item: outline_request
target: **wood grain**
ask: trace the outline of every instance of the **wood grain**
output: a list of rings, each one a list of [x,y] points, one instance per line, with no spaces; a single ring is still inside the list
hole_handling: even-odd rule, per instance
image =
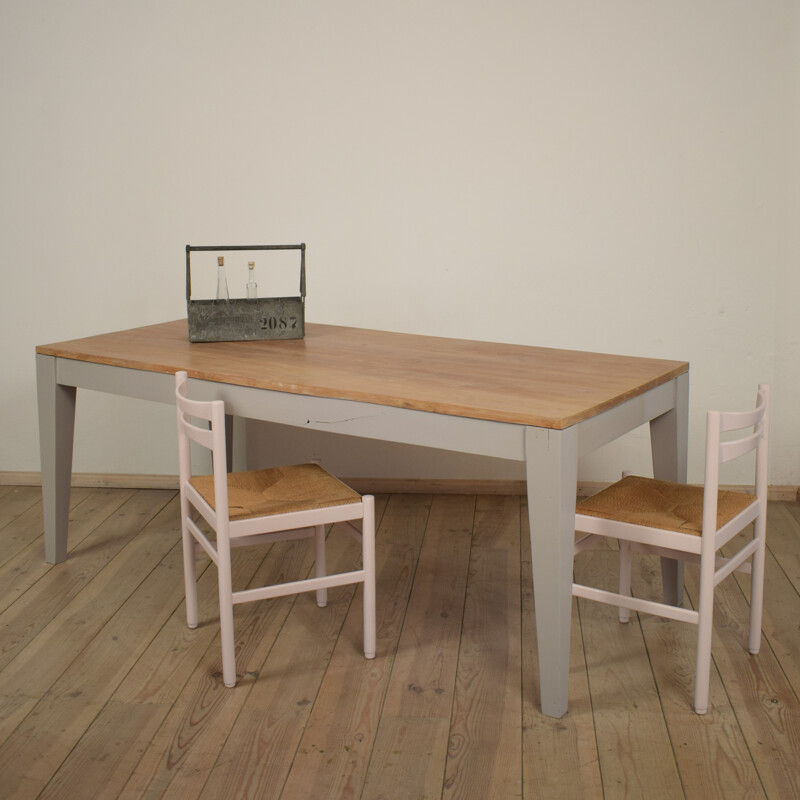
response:
[[[414,578],[413,593],[409,603],[384,705],[384,716],[410,718],[450,718],[453,701],[457,663],[456,653],[452,645],[461,635],[463,616],[463,598],[466,586],[475,513],[475,497],[467,496],[435,497],[431,508],[424,541]]]
[[[440,800],[442,793],[443,771],[447,753],[450,718],[396,717],[381,718],[380,733],[376,739],[370,760],[369,771],[361,798],[365,800],[396,800],[401,797],[417,800]]]
[[[579,599],[578,605],[593,711],[604,794],[610,798],[670,798],[683,796],[680,774],[674,759],[672,747],[641,629],[637,623],[620,624],[614,607]],[[609,589],[616,586],[618,552],[606,549],[599,549],[576,557],[575,573],[577,581]]]
[[[749,616],[749,607],[737,582],[730,578],[718,585],[715,594],[714,617],[714,634],[712,642],[712,658],[717,669],[731,676],[725,687],[729,701],[739,709],[744,698],[754,698],[757,702],[748,704],[737,712],[737,721],[764,789],[770,797],[800,797],[800,769],[785,770],[789,763],[796,763],[796,758],[778,762],[767,754],[780,753],[800,753],[800,709],[797,702],[797,693],[768,642],[763,642],[760,652],[754,656],[746,648]],[[696,570],[691,570],[687,579],[687,591],[696,601],[698,588]],[[765,593],[771,590],[767,583]]]
[[[52,567],[43,560],[44,546],[42,532],[43,526],[40,502],[16,521],[14,527],[21,526],[36,534],[35,538],[25,534],[24,540],[30,540],[26,546],[11,557],[0,566],[0,611],[4,611],[7,607],[42,578]],[[85,538],[134,495],[134,490],[107,490],[88,492],[74,489],[71,493],[71,513],[68,552],[72,552]]]
[[[150,639],[142,643],[130,642],[131,650],[138,650],[138,660],[122,679],[114,692],[43,792],[42,797],[56,799],[69,794],[69,787],[79,785],[87,797],[117,798],[163,725],[175,702],[215,641],[218,631],[217,575],[215,569],[208,569],[208,560],[204,555],[199,566],[198,598],[201,624],[194,632],[187,629],[184,603],[170,607],[164,603],[165,589],[153,595],[152,583],[143,585],[121,608],[122,613],[140,613],[149,596],[160,600],[164,608],[152,615],[163,624],[155,625]],[[246,557],[241,550],[233,553],[233,580],[247,584],[261,562]],[[177,547],[167,557],[176,563],[161,563],[170,570],[158,570],[169,579],[169,592],[182,597],[180,554]],[[163,612],[172,613],[164,623]]]
[[[538,677],[538,659],[527,502],[523,497],[521,512],[521,542],[522,662],[523,714],[522,727],[523,765],[523,797],[545,800],[558,796],[559,800],[582,800],[603,796],[602,784],[589,685],[582,638],[580,616],[577,609],[577,600],[573,600],[571,632],[569,691],[569,713],[558,720],[540,714],[540,695]]]
[[[41,490],[38,491],[32,487],[19,487],[22,491],[9,495],[10,507],[6,515],[6,530],[3,538],[7,541],[7,548],[0,555],[0,565],[4,564],[12,559],[38,539],[39,549],[43,552],[43,542],[41,538],[43,527],[43,519],[41,499]],[[70,495],[70,507],[71,511],[79,503],[89,495],[85,492],[78,490]],[[29,502],[32,495],[36,497],[33,503]]]
[[[338,643],[323,680],[289,774],[280,796],[286,800],[303,797],[334,800],[349,800],[360,796],[378,728],[382,705],[393,664],[431,503],[430,496],[392,497],[377,535],[376,545],[377,593],[377,656],[369,662],[348,643],[361,627],[360,612],[350,613],[343,629],[345,640]]]
[[[109,517],[74,549],[75,559],[51,569],[22,597],[8,607],[0,616],[0,621],[4,634],[0,648],[0,668],[6,667],[24,648],[27,652],[26,658],[31,656],[30,643],[72,600],[80,595],[98,573],[109,565],[119,553],[174,495],[174,492],[143,491],[135,494],[114,514]],[[46,659],[38,663],[33,662],[35,670],[56,668],[55,664]],[[33,675],[29,672],[23,677],[29,684]],[[109,572],[105,572],[104,582],[110,579]]]
[[[178,502],[173,502],[153,518],[143,534],[129,544],[130,553],[118,558],[64,608],[42,634],[3,671],[5,692],[36,692],[42,698],[0,747],[0,773],[4,782],[31,787],[36,780],[41,790],[85,731],[137,657],[136,639],[150,640],[161,624],[158,613],[168,616],[180,598],[174,570],[154,569],[170,550],[178,551],[175,536],[165,536],[165,529],[174,531]],[[127,605],[121,613],[114,614],[131,595],[138,593],[141,603]],[[153,585],[142,591],[141,584],[149,579]],[[133,643],[130,650],[121,645],[128,639]],[[179,552],[176,564],[179,570],[182,563]],[[39,724],[44,717],[50,724]],[[14,797],[9,791],[3,797]]]
[[[276,796],[276,788],[283,785],[291,768],[303,732],[314,707],[315,691],[309,691],[309,685],[316,688],[322,681],[339,638],[344,638],[342,627],[349,613],[359,616],[361,608],[361,594],[353,584],[330,590],[326,608],[320,610],[313,601],[313,595],[306,595],[295,602],[259,672],[258,677],[200,796],[209,800],[242,800]],[[346,525],[335,525],[328,536],[328,561],[331,571],[354,569],[360,564],[360,547],[348,533]],[[355,636],[346,643],[356,658],[362,651],[361,630],[354,627],[349,632]],[[378,501],[375,519],[380,520],[382,502]]]
[[[179,784],[183,793],[197,798],[210,775],[216,757],[222,749],[235,722],[244,707],[260,669],[296,600],[293,595],[264,603],[246,603],[236,608],[235,623],[238,684],[235,691],[227,690],[222,683],[220,639],[215,637],[181,691],[171,709],[121,793],[120,798],[170,795]],[[313,561],[313,553],[307,539],[297,542],[281,542],[271,546],[266,559],[246,562],[244,552],[236,552],[237,561],[259,565],[255,575],[249,569],[251,580],[245,581],[252,586],[286,580],[299,574],[307,575]],[[218,633],[218,619],[212,623],[212,631]],[[313,599],[306,595],[302,600],[313,604]],[[237,579],[244,577],[237,568]]]
[[[695,626],[648,615],[640,615],[639,621],[661,701],[664,717],[672,743],[675,760],[681,775],[687,798],[732,797],[737,796],[757,798],[764,796],[758,773],[748,753],[748,746],[716,667],[712,664],[708,712],[703,717],[693,713],[695,668],[696,664],[697,630]],[[659,600],[661,596],[661,572],[659,559],[651,556],[634,557],[631,588],[636,596]],[[688,596],[684,603],[685,607],[693,607]],[[687,568],[690,573],[696,570],[693,566]]]
[[[573,615],[569,711],[560,721],[542,717],[539,708],[525,498],[393,496],[384,504],[378,533],[380,637],[376,662],[366,663],[360,651],[361,599],[346,586],[327,609],[317,609],[311,596],[237,606],[237,640],[243,677],[234,691],[221,690],[215,568],[200,558],[201,627],[186,629],[174,493],[141,490],[114,508],[114,491],[93,490],[72,508],[73,522],[84,534],[67,563],[24,575],[17,590],[14,570],[4,573],[18,613],[11,638],[25,619],[33,628],[0,673],[0,796],[46,800],[65,798],[347,798],[400,800],[454,796],[461,800],[563,798],[783,798],[799,796],[797,756],[800,707],[800,504],[770,502],[763,647],[757,657],[746,653],[748,578],[736,574],[719,586],[709,713],[700,718],[692,710],[695,626],[642,615],[620,626],[613,609],[582,601]],[[234,567],[236,585],[312,567],[308,542],[235,550]],[[581,553],[577,573],[614,584],[617,553],[610,549]],[[661,590],[659,560],[645,556],[635,559],[635,592],[658,598]],[[0,529],[0,547],[29,513],[0,489],[0,520],[5,496],[15,508]],[[358,546],[335,532],[329,537],[331,558],[352,558]],[[696,569],[689,567],[686,603],[695,599]],[[5,566],[42,543],[35,538]]]
[[[795,636],[800,619],[800,538],[797,531],[797,521],[791,511],[797,504],[775,503],[770,506],[769,530],[765,571],[765,600],[762,625],[762,648],[769,646],[778,658],[790,682],[795,686],[800,685],[800,637]],[[735,577],[748,603],[750,596],[749,576],[735,573]]]
[[[404,334],[308,323],[304,339],[284,341],[189,343],[186,320],[177,321],[37,347],[39,354],[165,373],[187,370],[191,377],[298,394],[345,399],[458,416],[560,429],[587,419],[688,371],[688,364],[683,362]]]
[[[32,486],[11,486],[3,488],[4,490],[0,496],[0,530],[13,522],[21,515],[28,511],[41,502],[41,491]],[[3,553],[0,558],[5,559],[14,554],[14,548],[10,547],[10,553]]]
[[[364,791],[363,798],[440,798],[449,743],[450,721],[455,693],[458,649],[456,645],[461,635],[463,616],[463,600],[467,579],[475,510],[475,498],[471,496],[439,496],[433,501],[400,639],[391,674]]]
[[[461,798],[467,796],[517,798],[522,792],[521,739],[517,728],[521,719],[521,619],[519,574],[520,498],[480,498],[476,511],[463,625],[443,798]]]

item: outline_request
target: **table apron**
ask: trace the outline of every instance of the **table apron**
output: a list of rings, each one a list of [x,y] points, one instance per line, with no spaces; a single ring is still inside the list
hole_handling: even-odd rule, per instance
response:
[[[348,400],[295,394],[197,379],[190,379],[192,394],[198,399],[222,399],[226,404],[226,412],[232,415],[316,430],[383,440],[519,461],[525,461],[524,426]],[[174,375],[67,359],[57,359],[56,379],[59,384],[170,404],[174,403]],[[578,447],[580,456],[590,452],[643,424],[675,409],[678,385],[673,379],[600,414],[578,423]]]
[[[583,455],[589,453],[644,424],[649,422],[676,408],[678,393],[678,378],[650,389],[646,392],[631,399],[600,414],[583,421],[578,426],[578,454]]]
[[[244,418],[274,422],[309,429],[383,440],[519,461],[524,461],[524,426],[340,399],[303,395],[191,378],[190,389],[193,398],[204,400],[224,400],[227,414]],[[56,375],[58,384],[159,402],[174,404],[174,376],[169,373],[159,373],[68,359],[58,359]]]

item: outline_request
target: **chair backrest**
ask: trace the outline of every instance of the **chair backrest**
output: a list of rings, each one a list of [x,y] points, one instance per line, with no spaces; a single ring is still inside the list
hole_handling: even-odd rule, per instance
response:
[[[201,401],[189,399],[186,394],[188,386],[188,375],[184,370],[175,374],[175,393],[178,427],[179,477],[182,491],[192,476],[190,440],[212,452],[212,469],[214,477],[215,509],[218,520],[228,519],[227,469],[224,402],[220,400],[210,401]],[[194,420],[202,421],[205,425],[200,425]]]
[[[743,412],[731,412],[709,411],[707,415],[703,525],[703,532],[716,530],[720,465],[755,451],[755,495],[763,508],[767,498],[769,414],[770,393],[768,384],[759,384],[755,409]],[[723,440],[723,434],[735,431],[744,431],[741,435]]]

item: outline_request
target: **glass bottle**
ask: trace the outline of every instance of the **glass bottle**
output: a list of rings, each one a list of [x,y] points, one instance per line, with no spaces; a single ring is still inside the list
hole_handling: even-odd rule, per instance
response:
[[[257,284],[255,280],[255,275],[254,271],[255,263],[252,261],[248,262],[249,278],[246,287],[246,295],[248,299],[257,299]]]
[[[228,301],[229,299],[229,295],[223,257],[218,257],[217,286],[216,299]]]

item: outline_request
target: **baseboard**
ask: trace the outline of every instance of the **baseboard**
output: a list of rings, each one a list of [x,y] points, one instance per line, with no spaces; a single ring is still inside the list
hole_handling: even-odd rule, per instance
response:
[[[523,480],[421,479],[375,478],[343,478],[347,483],[360,493],[387,494],[474,494],[497,495],[521,495],[526,493],[526,486]],[[177,476],[169,475],[86,473],[72,473],[72,486],[87,488],[141,488],[178,490]],[[41,486],[41,474],[37,472],[8,472],[0,472],[0,485]],[[793,502],[800,499],[798,486],[771,486],[769,490],[769,500],[776,501]],[[606,486],[607,482],[578,482],[577,496],[581,498],[591,496]],[[726,489],[734,491],[752,491],[751,487],[727,485]]]
[[[125,474],[116,473],[73,473],[71,483],[72,487],[93,488],[178,489],[178,479],[176,475]],[[41,486],[41,472],[0,472],[0,485]]]

